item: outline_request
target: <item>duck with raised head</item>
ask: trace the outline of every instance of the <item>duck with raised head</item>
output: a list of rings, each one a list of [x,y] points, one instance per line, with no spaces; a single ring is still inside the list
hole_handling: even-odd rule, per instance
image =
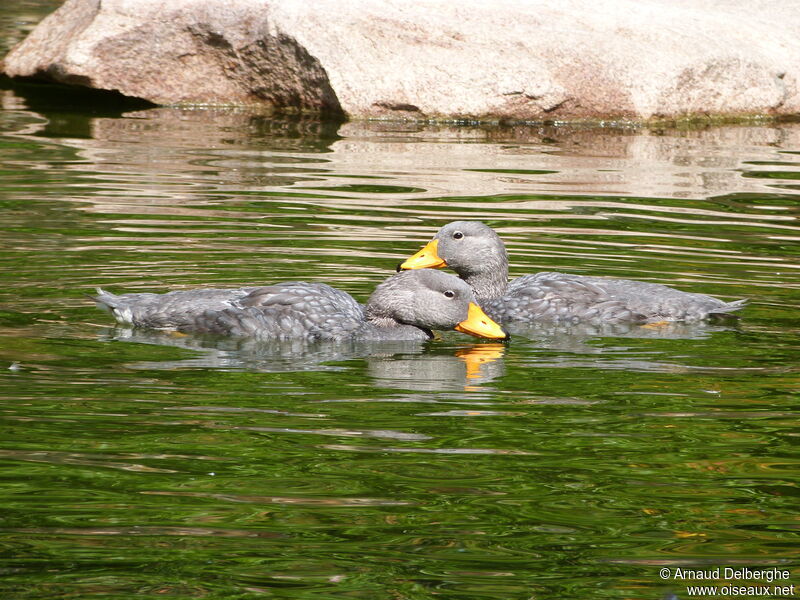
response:
[[[206,333],[269,340],[339,341],[344,340],[424,340],[433,337],[432,330],[455,330],[478,337],[506,340],[507,333],[480,309],[472,291],[466,283],[453,275],[427,269],[396,274],[379,284],[363,307],[347,293],[322,283],[288,282],[262,287],[231,289],[201,289],[174,291],[162,294],[146,293],[112,294],[99,288],[93,298],[101,308],[109,310],[119,323],[140,327],[173,330],[188,333]]]
[[[481,307],[494,319],[502,323],[518,322],[565,323],[618,323],[695,322],[719,315],[726,315],[743,307],[746,300],[727,302],[704,294],[684,292],[665,285],[641,281],[547,272],[525,275],[508,282],[508,258],[504,242],[492,228],[479,221],[454,221],[442,227],[428,244],[400,265],[397,269],[451,268],[472,288]]]

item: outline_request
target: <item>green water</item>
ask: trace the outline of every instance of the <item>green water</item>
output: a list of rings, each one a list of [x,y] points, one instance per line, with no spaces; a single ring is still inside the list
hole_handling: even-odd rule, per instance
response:
[[[686,131],[549,127],[487,128],[272,120],[243,112],[114,107],[55,88],[11,87],[6,81],[0,95],[0,598],[421,599],[660,599],[701,581],[675,579],[675,569],[789,569],[787,584],[800,584],[798,453],[800,125],[770,123]],[[501,346],[450,333],[422,346],[266,351],[259,347],[119,329],[86,297],[98,284],[113,291],[143,291],[308,280],[329,282],[362,299],[446,221],[481,219],[496,227],[509,246],[513,275],[546,270],[636,278],[730,299],[750,298],[738,324],[568,333],[537,328]],[[56,3],[28,2],[0,10],[5,32],[23,30]],[[753,581],[717,579],[712,585],[753,585]]]

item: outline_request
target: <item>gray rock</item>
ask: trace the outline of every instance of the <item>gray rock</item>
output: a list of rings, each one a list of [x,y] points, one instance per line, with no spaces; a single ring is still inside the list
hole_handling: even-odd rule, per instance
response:
[[[776,115],[800,113],[800,3],[795,0],[570,0],[560,2],[503,0],[486,3],[478,0],[406,2],[399,0],[184,0],[68,0],[7,55],[3,67],[6,75],[42,78],[119,92],[159,103],[263,105],[270,108],[340,112],[358,118],[467,119],[507,119],[536,120],[681,117],[687,115]]]

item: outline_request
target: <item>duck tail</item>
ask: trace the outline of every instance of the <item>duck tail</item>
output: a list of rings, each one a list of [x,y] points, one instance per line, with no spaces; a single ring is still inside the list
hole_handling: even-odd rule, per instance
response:
[[[734,323],[738,320],[738,316],[730,313],[737,311],[746,306],[748,299],[739,300],[725,303],[718,307],[715,307],[708,315],[709,321],[713,323],[723,324],[728,323]]]
[[[747,305],[748,299],[735,300],[737,301],[728,302],[718,309],[714,310],[715,313],[728,313],[739,310]]]
[[[122,324],[131,324],[133,321],[133,316],[131,308],[127,305],[121,297],[106,291],[98,287],[95,295],[88,296],[95,301],[97,307],[111,313],[118,322]]]
[[[119,307],[119,297],[98,287],[97,286],[95,295],[89,295],[88,297],[96,302],[98,308],[112,311],[114,309]]]

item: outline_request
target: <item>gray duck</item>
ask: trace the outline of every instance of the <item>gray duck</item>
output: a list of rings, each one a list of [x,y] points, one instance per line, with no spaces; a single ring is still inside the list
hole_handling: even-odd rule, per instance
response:
[[[619,323],[696,322],[719,316],[724,316],[743,307],[747,300],[728,302],[703,294],[685,292],[660,284],[631,280],[548,272],[525,275],[508,282],[508,258],[504,242],[489,226],[477,221],[454,221],[442,227],[428,244],[400,265],[397,269],[443,268],[450,267],[472,288],[480,305],[490,317],[502,323],[520,322],[589,324]]]
[[[337,341],[346,340],[425,340],[433,336],[431,330],[455,330],[475,336],[494,339],[507,339],[507,333],[480,309],[472,291],[466,283],[453,275],[428,269],[395,274],[377,286],[364,307],[348,294],[323,283],[287,282],[261,287],[230,289],[198,289],[175,291],[161,294],[145,293],[113,294],[99,288],[93,298],[99,307],[109,310],[119,323],[146,328],[174,330],[186,333],[204,333],[269,340]]]

